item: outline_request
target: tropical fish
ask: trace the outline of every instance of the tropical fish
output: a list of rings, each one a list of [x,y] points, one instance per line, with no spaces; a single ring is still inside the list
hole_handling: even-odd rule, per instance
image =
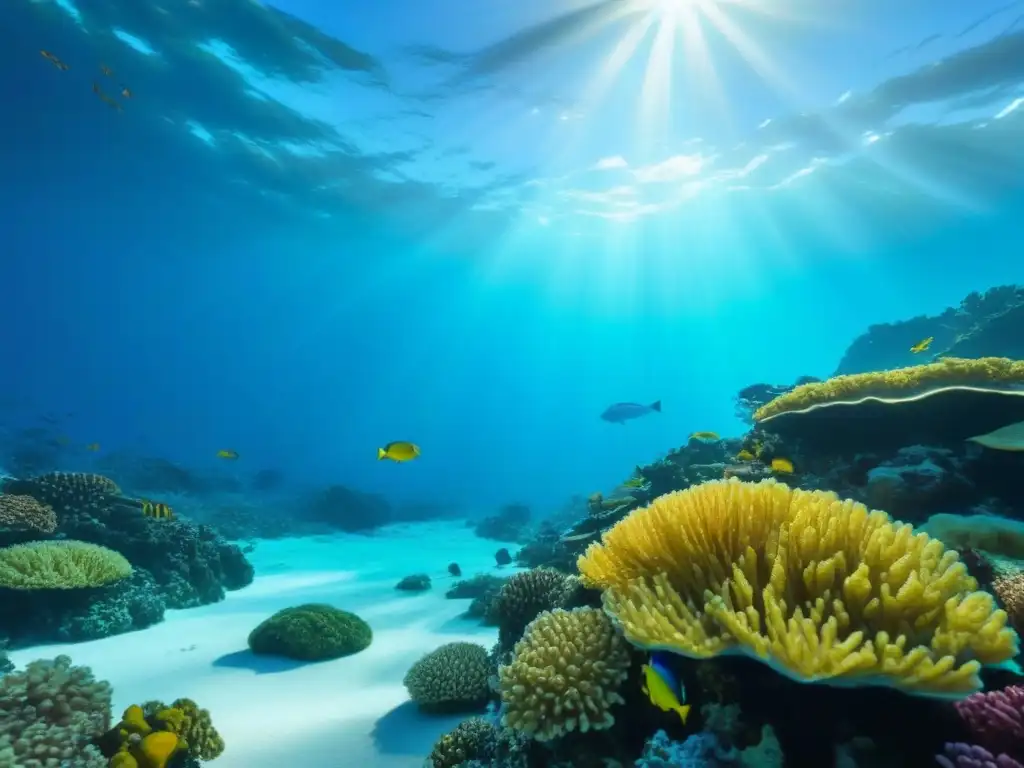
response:
[[[121,96],[126,99],[131,99],[133,96],[132,91],[126,86],[122,86]]]
[[[100,444],[95,442],[89,444],[85,446],[86,450],[93,452],[96,452],[100,450]]]
[[[113,70],[105,65],[100,63],[100,70],[104,75],[109,77],[113,76]]]
[[[69,69],[69,65],[60,60],[57,56],[45,50],[40,50],[40,54],[46,59],[51,62],[54,66],[63,71],[67,71]]]
[[[774,458],[771,463],[771,468],[774,472],[786,474],[790,474],[794,472],[794,466],[790,460],[783,458]]]
[[[662,408],[660,399],[649,405],[644,405],[636,403],[617,403],[610,406],[601,414],[600,418],[611,423],[615,423],[624,424],[626,421],[638,418],[653,412],[661,412]]]
[[[716,442],[721,439],[717,432],[709,431],[698,431],[691,434],[690,433],[689,440],[697,440],[701,442]]]
[[[968,441],[974,442],[991,449],[1006,451],[1024,451],[1024,421],[1002,427],[986,434],[968,438]]]
[[[643,477],[637,476],[632,476],[620,485],[624,488],[641,488],[646,485],[646,481]]]
[[[173,519],[174,515],[173,511],[168,505],[163,503],[144,500],[142,503],[142,511],[144,516],[156,519]]]
[[[402,441],[390,442],[382,448],[378,448],[377,456],[378,460],[388,459],[397,462],[404,462],[412,460],[420,456],[420,448],[416,445],[410,442]]]
[[[233,450],[222,449],[217,451],[216,456],[221,459],[230,460],[236,460],[239,458],[239,454]]]
[[[752,461],[756,458],[754,454],[748,450],[744,449],[739,451],[736,457],[737,461],[746,462]]]
[[[684,687],[658,654],[651,654],[650,663],[642,666],[644,677],[642,689],[652,704],[664,711],[674,711],[678,713],[684,726],[690,710],[690,705],[685,704],[686,696]]]
[[[123,111],[121,105],[103,91],[97,82],[93,81],[92,89],[99,99],[118,112]]]
[[[914,345],[910,348],[910,352],[915,354],[923,352],[929,349],[930,345],[934,341],[934,337],[927,337]]]

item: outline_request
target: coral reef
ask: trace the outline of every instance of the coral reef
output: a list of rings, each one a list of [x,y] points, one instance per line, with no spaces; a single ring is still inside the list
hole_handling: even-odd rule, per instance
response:
[[[170,706],[158,701],[150,701],[140,705],[131,705],[124,712],[119,722],[94,741],[109,759],[109,768],[165,768],[172,757],[174,765],[185,765],[177,759],[180,754],[194,761],[210,761],[219,757],[225,749],[224,742],[212,723],[209,711],[201,708],[190,698],[178,698]]]
[[[522,635],[527,625],[542,612],[565,606],[577,584],[572,578],[554,569],[540,568],[512,575],[502,586],[492,604],[491,611],[499,626],[499,647],[509,651]]]
[[[119,553],[101,546],[73,540],[40,541],[0,548],[0,587],[7,589],[26,590],[79,589],[102,587],[131,576],[133,571],[130,562]]]
[[[604,605],[632,643],[643,648],[669,649],[693,658],[708,658],[726,652],[744,652],[799,680],[848,684],[872,682],[922,694],[965,695],[982,687],[978,674],[982,664],[1004,662],[1017,654],[1018,639],[991,595],[981,592],[953,551],[946,551],[940,542],[893,523],[887,515],[830,493],[795,490],[771,480],[753,484],[734,480],[709,483],[663,497],[618,524],[580,558],[579,569],[586,584],[604,589]]]
[[[281,656],[302,661],[317,661],[339,658],[357,653],[368,647],[372,641],[372,631],[369,625],[355,614],[324,604],[310,603],[280,610],[259,624],[249,635],[248,644],[253,653]]]
[[[486,649],[477,644],[465,642],[451,642],[436,649],[421,657],[408,671],[403,681],[411,699],[422,709],[429,711],[467,711],[481,708],[491,696],[488,679],[494,672],[491,660]]]
[[[43,534],[51,534],[57,529],[57,519],[54,510],[49,506],[40,502],[31,496],[0,493],[0,529],[27,531]]]
[[[526,534],[531,518],[531,511],[529,507],[523,504],[509,504],[502,507],[496,515],[487,516],[476,523],[474,530],[477,536],[504,542],[520,541]]]
[[[613,708],[625,701],[618,690],[628,675],[630,657],[629,648],[600,609],[584,607],[567,611],[560,609],[544,613],[530,623],[522,639],[516,644],[511,661],[499,669],[499,689],[504,708],[503,723],[540,741],[549,741],[569,732],[607,729],[615,723]]]
[[[111,688],[108,683],[95,680],[90,668],[72,666],[68,656],[59,656],[51,661],[41,660],[31,662],[23,672],[9,672],[0,679],[0,765],[28,768],[46,768],[57,765],[72,765],[76,768],[102,768],[106,762],[96,747],[90,746],[90,742],[110,727]]]

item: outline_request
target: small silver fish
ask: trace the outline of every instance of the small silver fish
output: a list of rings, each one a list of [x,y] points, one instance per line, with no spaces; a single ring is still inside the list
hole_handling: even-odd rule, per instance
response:
[[[601,414],[600,418],[611,423],[624,424],[626,421],[638,418],[654,412],[661,412],[661,401],[659,400],[647,405],[635,403],[617,403],[610,406]]]

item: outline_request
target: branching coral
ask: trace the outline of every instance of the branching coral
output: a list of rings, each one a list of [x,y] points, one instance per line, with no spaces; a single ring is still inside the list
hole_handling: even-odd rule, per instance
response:
[[[403,681],[412,700],[424,709],[456,709],[481,705],[489,696],[488,678],[494,673],[487,650],[480,645],[466,642],[453,642],[440,647],[422,657],[410,668]]]
[[[107,682],[95,680],[90,668],[72,666],[68,656],[59,656],[52,661],[40,660],[31,662],[23,672],[12,672],[0,678],[0,765],[24,768],[42,768],[53,765],[66,765],[78,768],[97,768],[105,765],[105,760],[89,742],[110,726],[111,688]]]
[[[57,526],[56,514],[52,508],[27,495],[4,494],[0,493],[0,527],[15,530],[27,530],[45,534],[53,533]]]
[[[578,608],[571,611],[559,609],[544,613],[529,624],[522,639],[516,644],[511,662],[499,669],[499,691],[505,707],[504,724],[541,741],[549,741],[572,731],[603,730],[614,724],[613,707],[625,702],[618,690],[627,677],[630,664],[629,650],[608,619],[598,608]]]
[[[919,694],[964,695],[980,689],[980,665],[1005,661],[1016,655],[1018,639],[991,595],[980,591],[956,555],[925,534],[915,534],[910,526],[896,524],[884,513],[826,492],[794,490],[771,479],[754,484],[734,479],[709,483],[662,497],[620,522],[578,560],[584,583],[603,589],[604,606],[633,644],[648,649],[664,649],[699,659],[726,653],[747,653],[799,681],[841,684],[884,684]]]
[[[995,357],[974,359],[945,358],[933,363],[893,370],[836,376],[825,381],[803,384],[779,396],[757,409],[752,416],[758,423],[780,414],[838,401],[853,401],[868,397],[897,397],[913,395],[935,387],[952,386],[1004,387],[1011,388],[1024,386],[1024,362]]]
[[[1003,753],[1017,759],[1024,760],[1024,687],[1010,686],[1004,689],[975,694],[955,704],[956,708],[977,743],[995,754]]]
[[[0,549],[0,587],[24,590],[47,589],[74,589],[104,586],[131,576],[133,567],[122,555],[105,547],[80,541],[62,540],[34,542]]]

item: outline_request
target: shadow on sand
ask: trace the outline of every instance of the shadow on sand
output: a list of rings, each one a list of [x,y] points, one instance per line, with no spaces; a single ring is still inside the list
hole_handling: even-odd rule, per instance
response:
[[[386,713],[375,722],[371,735],[378,753],[390,755],[405,755],[421,757],[429,754],[437,740],[468,716],[464,714],[444,715],[427,715],[419,711],[415,703],[411,701],[407,701]]]
[[[299,661],[276,656],[264,655],[257,655],[248,650],[241,650],[220,656],[213,661],[213,667],[226,668],[247,669],[252,671],[258,675],[285,672],[304,667],[318,662]]]

